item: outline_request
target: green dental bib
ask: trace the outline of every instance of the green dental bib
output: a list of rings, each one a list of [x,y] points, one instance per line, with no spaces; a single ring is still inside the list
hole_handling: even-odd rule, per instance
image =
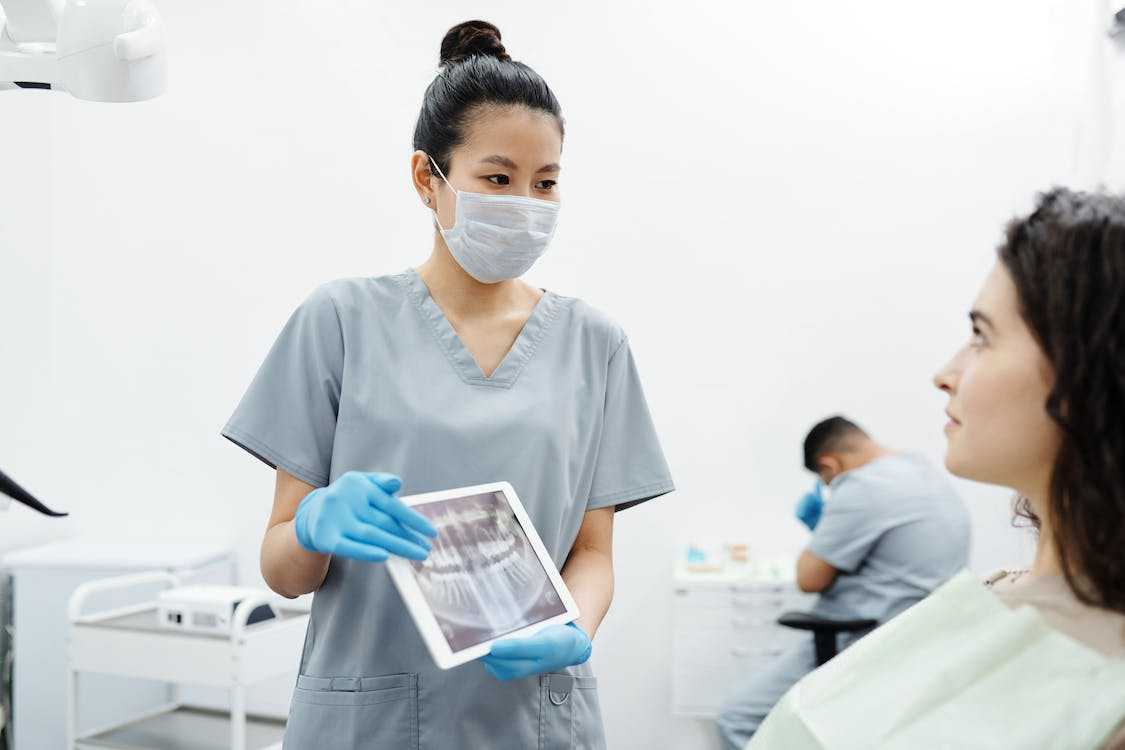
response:
[[[1009,608],[967,571],[962,571],[923,601],[870,634],[794,686],[773,709],[746,749],[775,748],[789,750],[908,750],[948,748],[952,750],[1082,750],[1101,747],[1125,718],[1125,658],[1108,658],[1051,629],[1032,607]]]

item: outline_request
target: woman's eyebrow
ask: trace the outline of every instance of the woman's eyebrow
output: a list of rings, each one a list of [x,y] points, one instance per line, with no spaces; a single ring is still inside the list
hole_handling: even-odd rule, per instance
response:
[[[518,165],[509,158],[499,154],[494,154],[480,158],[479,163],[486,164],[494,164],[512,170],[518,170]],[[558,172],[562,169],[559,163],[550,163],[539,168],[535,173],[547,173]]]
[[[995,330],[995,326],[991,319],[984,313],[978,310],[972,310],[969,314],[970,320],[975,324],[983,324],[986,326]]]
[[[518,166],[513,160],[501,155],[495,154],[484,157],[480,159],[480,163],[494,164],[513,170],[517,170]]]

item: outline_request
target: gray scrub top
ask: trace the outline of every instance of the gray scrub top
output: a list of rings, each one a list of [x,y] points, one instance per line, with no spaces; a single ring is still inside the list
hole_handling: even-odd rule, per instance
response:
[[[403,495],[504,480],[512,483],[557,567],[563,567],[586,511],[613,505],[619,510],[674,490],[626,338],[619,327],[582,301],[546,291],[493,377],[485,378],[414,270],[394,276],[339,280],[319,287],[291,316],[222,434],[270,465],[315,486],[324,486],[349,470],[393,472],[403,478]],[[333,557],[324,583],[316,592],[284,743],[286,750],[314,748],[468,749],[601,748],[606,743],[591,664],[500,684],[476,661],[448,670],[437,669],[383,565]]]
[[[922,599],[967,565],[971,532],[967,511],[948,479],[921,456],[905,454],[882,457],[836,478],[807,549],[841,571],[832,585],[822,593],[811,611],[828,618],[871,618],[883,623]]]

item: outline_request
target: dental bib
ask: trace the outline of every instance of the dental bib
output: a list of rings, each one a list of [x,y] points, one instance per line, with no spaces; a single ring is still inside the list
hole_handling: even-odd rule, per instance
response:
[[[746,748],[798,750],[916,750],[923,748],[1031,750],[1082,750],[1102,747],[1125,718],[1125,658],[1108,658],[1050,628],[1033,608],[1022,606],[1011,610],[967,571],[962,571],[927,598],[864,638],[795,685],[774,708]]]

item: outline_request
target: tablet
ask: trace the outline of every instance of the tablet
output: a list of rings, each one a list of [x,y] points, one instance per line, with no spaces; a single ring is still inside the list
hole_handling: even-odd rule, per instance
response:
[[[444,670],[488,654],[493,642],[503,638],[527,636],[548,625],[568,623],[580,615],[577,607],[510,483],[501,482],[403,497],[402,501],[427,518],[439,530],[429,557],[421,563],[394,556],[385,563],[436,664]]]

